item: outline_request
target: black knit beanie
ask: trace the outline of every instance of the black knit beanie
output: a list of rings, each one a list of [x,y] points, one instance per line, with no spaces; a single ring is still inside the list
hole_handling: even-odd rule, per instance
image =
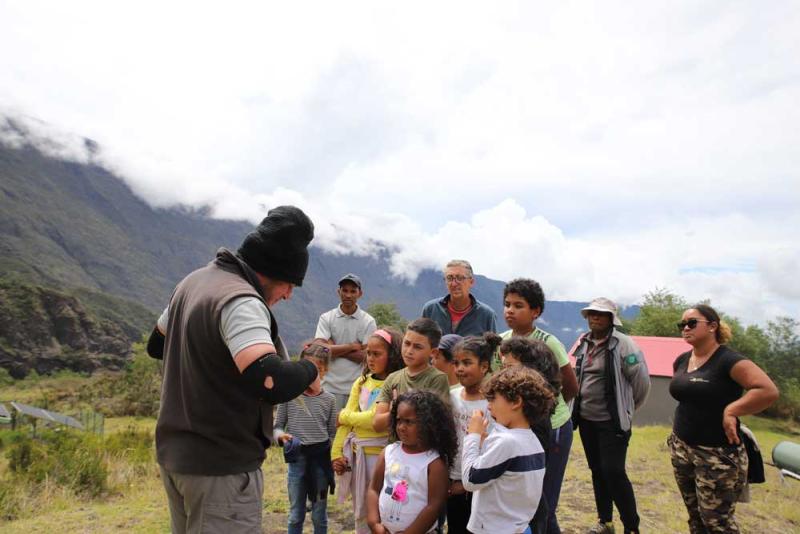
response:
[[[238,250],[238,255],[253,269],[264,276],[301,286],[307,269],[309,256],[307,248],[314,235],[314,225],[307,215],[295,206],[279,206],[269,211],[267,217],[263,219],[256,229],[247,235]]]

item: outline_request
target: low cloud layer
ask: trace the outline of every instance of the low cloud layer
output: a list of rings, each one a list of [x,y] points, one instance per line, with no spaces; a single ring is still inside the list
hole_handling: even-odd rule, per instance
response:
[[[531,275],[543,282],[550,298],[584,300],[601,293],[631,304],[656,287],[668,287],[692,300],[707,298],[748,321],[762,321],[777,314],[798,314],[800,250],[793,229],[799,227],[800,183],[800,63],[800,9],[792,1],[761,5],[680,2],[631,10],[627,3],[604,3],[602,8],[570,3],[544,8],[523,2],[496,7],[468,3],[385,6],[314,5],[281,6],[241,3],[211,9],[191,3],[141,4],[129,8],[103,2],[80,2],[46,7],[12,2],[0,7],[0,48],[16,52],[0,56],[0,112],[25,120],[38,139],[58,139],[49,150],[100,161],[122,175],[142,198],[159,207],[177,203],[212,206],[214,216],[258,221],[272,205],[295,202],[309,211],[317,223],[317,244],[331,251],[365,254],[389,251],[396,274],[412,279],[421,268],[438,267],[450,257],[468,257],[480,272],[497,279]],[[90,153],[80,137],[57,132],[73,132],[99,141],[101,154]]]

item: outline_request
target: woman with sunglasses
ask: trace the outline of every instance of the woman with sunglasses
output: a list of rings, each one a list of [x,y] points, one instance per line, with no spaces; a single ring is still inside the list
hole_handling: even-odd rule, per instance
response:
[[[674,372],[669,391],[679,403],[676,409],[672,434],[668,440],[675,478],[688,512],[690,533],[739,532],[734,516],[735,505],[747,478],[748,458],[739,433],[739,417],[760,412],[772,404],[778,398],[778,390],[769,377],[754,363],[725,345],[731,338],[731,330],[711,306],[699,304],[684,312],[678,327],[683,337],[694,349],[680,355],[673,364]]]

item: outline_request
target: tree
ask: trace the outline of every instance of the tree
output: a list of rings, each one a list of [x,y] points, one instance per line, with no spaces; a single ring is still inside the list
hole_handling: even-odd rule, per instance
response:
[[[376,323],[379,327],[387,326],[395,328],[403,332],[409,322],[402,317],[394,303],[373,303],[365,310],[375,319]]]
[[[782,316],[768,322],[766,333],[769,345],[768,352],[766,358],[768,367],[774,375],[783,379],[800,379],[800,370],[797,365],[800,354],[800,337],[798,333],[800,322],[790,317]]]
[[[767,365],[767,354],[769,351],[769,341],[763,329],[756,325],[742,326],[741,322],[735,317],[723,315],[721,319],[731,327],[732,338],[728,345],[730,348],[752,360],[752,361],[764,369]]]
[[[676,325],[680,320],[682,314],[689,306],[683,298],[671,292],[665,288],[658,288],[646,294],[638,316],[630,323],[629,330],[631,335],[669,337],[680,337],[681,334]]]

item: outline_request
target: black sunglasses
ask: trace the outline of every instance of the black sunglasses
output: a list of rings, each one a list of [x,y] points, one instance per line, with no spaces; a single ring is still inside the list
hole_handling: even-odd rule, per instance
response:
[[[690,330],[695,328],[699,322],[709,322],[708,320],[704,320],[693,318],[686,321],[677,322],[677,326],[679,331],[683,331],[687,326]]]

